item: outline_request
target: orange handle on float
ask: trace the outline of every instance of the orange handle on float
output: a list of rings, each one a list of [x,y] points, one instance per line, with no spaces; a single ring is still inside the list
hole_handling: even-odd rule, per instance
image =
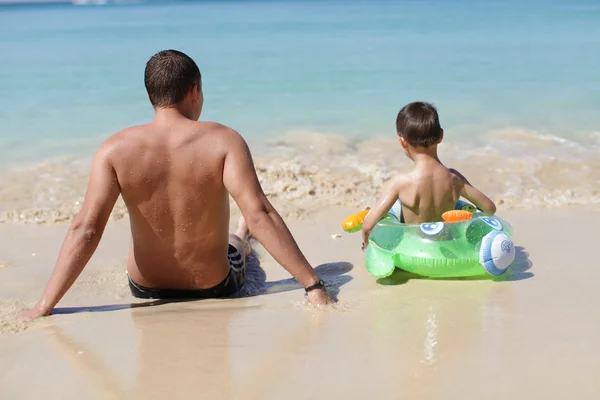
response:
[[[447,211],[442,214],[442,219],[446,222],[452,223],[455,222],[465,221],[471,219],[473,213],[470,212],[465,210],[449,210],[451,211]]]
[[[345,219],[342,224],[343,230],[350,233],[359,231],[362,227],[362,224],[367,215],[371,211],[368,209],[357,213],[353,214]]]

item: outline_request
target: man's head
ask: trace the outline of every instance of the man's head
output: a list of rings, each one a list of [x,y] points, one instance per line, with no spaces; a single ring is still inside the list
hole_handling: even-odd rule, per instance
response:
[[[433,105],[423,102],[413,102],[403,107],[398,114],[396,121],[396,130],[402,144],[405,149],[409,146],[416,148],[426,148],[440,143],[443,137],[443,131],[440,125],[438,114],[436,109]]]
[[[152,56],[146,65],[144,80],[149,99],[154,108],[178,108],[186,116],[193,119],[198,119],[202,109],[203,99],[201,87],[201,75],[198,66],[188,55],[176,50],[164,50]]]

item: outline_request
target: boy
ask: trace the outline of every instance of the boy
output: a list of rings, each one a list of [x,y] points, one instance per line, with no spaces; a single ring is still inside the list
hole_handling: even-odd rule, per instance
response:
[[[255,172],[250,152],[243,138],[234,130],[218,123],[197,121],[204,106],[200,72],[195,62],[185,54],[175,50],[166,50],[156,54],[146,63],[145,84],[150,101],[154,108],[154,119],[148,124],[128,128],[108,138],[94,156],[90,180],[83,205],[68,232],[51,277],[40,300],[33,309],[22,314],[22,318],[35,318],[48,315],[78,277],[97,247],[116,200],[121,195],[129,212],[132,241],[127,268],[130,288],[134,296],[142,298],[180,299],[222,297],[238,291],[244,283],[248,228],[274,258],[305,287],[309,302],[316,306],[330,303],[330,298],[322,281],[301,252],[285,224],[264,194]],[[235,200],[243,215],[235,234],[229,235],[229,194]]]
[[[494,203],[486,196],[470,184],[465,177],[455,170],[446,168],[440,161],[437,154],[437,145],[443,140],[443,133],[436,108],[432,104],[421,102],[414,102],[403,107],[397,116],[396,127],[400,142],[407,157],[414,162],[414,169],[408,173],[395,175],[385,186],[380,200],[372,209],[364,220],[362,229],[363,237],[363,249],[368,243],[369,234],[375,225],[392,207],[398,200],[401,205],[398,215],[400,222],[412,224],[441,221],[441,215],[446,211],[453,210],[461,195],[485,213],[494,214],[496,210]]]

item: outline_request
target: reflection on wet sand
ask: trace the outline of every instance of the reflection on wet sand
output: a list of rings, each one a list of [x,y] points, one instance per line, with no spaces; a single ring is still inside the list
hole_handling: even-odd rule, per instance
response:
[[[289,373],[285,366],[293,366],[294,356],[315,339],[308,333],[320,330],[319,321],[326,317],[326,313],[308,310],[300,320],[294,317],[294,307],[288,310],[272,309],[277,314],[287,313],[295,329],[274,329],[271,336],[252,332],[272,328],[273,322],[256,313],[264,307],[253,302],[252,297],[262,293],[274,294],[299,289],[298,283],[289,279],[267,282],[266,275],[258,263],[258,258],[253,258],[248,265],[248,284],[240,299],[173,303],[161,301],[142,303],[88,307],[58,308],[56,314],[73,314],[99,311],[103,317],[115,316],[120,322],[111,336],[123,338],[117,346],[130,360],[131,369],[125,374],[116,374],[115,365],[123,361],[123,354],[100,354],[91,344],[84,329],[72,332],[58,325],[50,324],[45,331],[58,356],[66,361],[77,380],[83,382],[101,398],[170,398],[174,392],[191,393],[200,398],[237,398],[243,395],[258,399],[269,390],[270,380],[260,379],[268,374],[273,378]],[[350,263],[332,263],[317,266],[318,273],[327,278],[332,293],[337,294],[341,286],[351,279],[344,274],[353,268]],[[255,366],[251,369],[235,368],[238,359]],[[257,356],[249,354],[258,349],[262,349]],[[123,315],[125,309],[131,310]]]
[[[502,278],[481,277],[462,279],[429,279],[397,269],[390,277],[378,281],[384,285],[404,285],[411,280],[435,283],[439,290],[434,290],[431,286],[420,294],[418,290],[408,289],[410,295],[399,297],[397,290],[387,290],[381,293],[379,301],[387,307],[377,308],[372,315],[374,338],[381,361],[390,370],[395,370],[401,378],[397,379],[399,391],[411,393],[417,398],[433,398],[441,391],[439,383],[452,379],[454,367],[462,365],[469,359],[475,369],[486,369],[499,361],[504,346],[509,345],[510,338],[507,333],[511,330],[501,318],[514,312],[515,306],[513,287],[498,282],[526,279],[534,275],[527,271],[531,266],[527,252],[520,246],[513,265]]]
[[[67,363],[73,371],[77,371],[77,376],[78,380],[84,380],[93,396],[101,398],[112,399],[122,398],[125,393],[125,386],[122,377],[118,375],[111,365],[102,360],[92,346],[87,346],[84,342],[78,341],[75,336],[68,333],[61,327],[55,325],[47,328],[48,340],[55,350]]]
[[[104,398],[168,398],[174,393],[192,393],[201,398],[277,398],[285,382],[293,382],[314,368],[320,372],[325,367],[317,360],[336,351],[335,346],[327,346],[327,337],[340,337],[347,364],[357,364],[357,373],[370,374],[377,377],[368,387],[380,380],[402,392],[409,392],[422,399],[434,396],[441,381],[451,378],[453,365],[461,365],[468,359],[480,368],[487,368],[502,360],[502,350],[511,340],[504,316],[514,312],[513,287],[500,282],[464,280],[429,281],[399,270],[372,292],[373,307],[357,307],[350,317],[363,322],[347,333],[333,322],[345,314],[320,312],[304,308],[300,309],[301,316],[291,308],[257,303],[252,296],[270,290],[277,292],[292,290],[294,283],[288,280],[266,283],[266,274],[259,268],[250,268],[248,287],[243,299],[191,302],[176,304],[157,302],[135,307],[120,317],[119,336],[130,343],[120,343],[118,347],[127,354],[133,367],[128,374],[117,374],[114,367],[124,355],[112,359],[65,329],[54,325],[47,328],[51,342],[77,375],[88,383],[93,392]],[[349,279],[344,274],[350,267],[343,264],[320,265],[321,274],[329,276],[336,290]],[[517,261],[507,279],[524,279],[531,264],[524,249],[519,249]],[[404,285],[411,280],[427,284]]]

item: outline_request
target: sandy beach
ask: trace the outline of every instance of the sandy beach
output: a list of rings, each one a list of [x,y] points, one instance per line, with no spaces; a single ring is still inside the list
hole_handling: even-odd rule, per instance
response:
[[[391,399],[404,398],[437,399],[473,398],[500,399],[508,398],[593,399],[600,397],[600,314],[594,307],[600,300],[597,283],[600,276],[595,251],[600,213],[597,207],[564,207],[555,209],[498,211],[514,225],[517,256],[512,268],[499,279],[431,280],[400,272],[378,282],[365,271],[359,235],[342,234],[339,221],[353,209],[326,208],[309,219],[289,219],[290,226],[303,250],[339,300],[332,310],[318,311],[305,304],[302,289],[256,244],[257,256],[249,265],[249,281],[242,298],[164,304],[139,302],[130,296],[124,273],[129,230],[126,220],[111,221],[95,257],[51,317],[35,322],[18,321],[14,314],[36,301],[50,272],[67,225],[0,225],[0,398],[105,398],[200,398],[244,399],[366,398]]]

